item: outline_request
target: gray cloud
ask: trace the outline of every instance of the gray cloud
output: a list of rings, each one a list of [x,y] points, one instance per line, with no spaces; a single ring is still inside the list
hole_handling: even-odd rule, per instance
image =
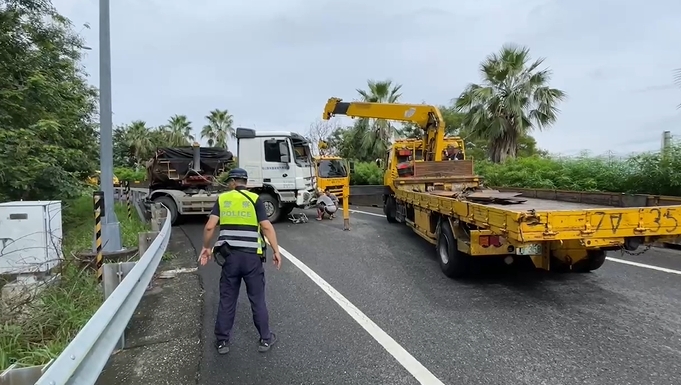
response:
[[[157,126],[174,113],[187,114],[198,131],[208,110],[228,107],[238,125],[248,125],[263,129],[282,129],[304,132],[311,122],[319,118],[326,99],[332,95],[352,100],[369,79],[390,78],[403,85],[403,102],[443,104],[456,97],[467,83],[479,81],[478,68],[480,61],[509,41],[529,46],[534,57],[545,57],[554,74],[552,85],[568,92],[569,100],[562,105],[559,122],[548,131],[536,134],[541,146],[557,153],[588,148],[595,152],[632,151],[622,143],[630,142],[633,150],[657,149],[661,130],[681,125],[675,106],[681,102],[681,89],[658,87],[672,83],[672,69],[681,67],[681,35],[677,34],[681,18],[681,2],[670,0],[571,1],[519,0],[464,1],[426,0],[417,3],[401,0],[344,1],[310,0],[239,2],[211,0],[112,0],[112,43],[115,123],[122,123],[139,118]],[[58,9],[77,25],[87,22],[93,26],[84,35],[92,49],[85,62],[94,84],[98,84],[97,47],[98,2],[94,0],[53,0]]]

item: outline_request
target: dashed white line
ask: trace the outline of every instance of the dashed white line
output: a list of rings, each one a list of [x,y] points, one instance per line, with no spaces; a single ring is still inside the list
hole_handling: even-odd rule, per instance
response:
[[[280,254],[287,259],[304,273],[328,295],[384,348],[390,354],[421,384],[428,385],[444,385],[444,383],[437,378],[425,367],[383,330],[340,293],[310,268],[297,258],[280,246]]]
[[[662,267],[635,262],[630,261],[611,257],[607,257],[606,259],[613,262],[644,268],[658,271],[673,274],[681,275],[681,271]],[[351,208],[350,212],[362,214],[379,217],[385,217],[385,215],[381,214],[364,211],[352,209]]]

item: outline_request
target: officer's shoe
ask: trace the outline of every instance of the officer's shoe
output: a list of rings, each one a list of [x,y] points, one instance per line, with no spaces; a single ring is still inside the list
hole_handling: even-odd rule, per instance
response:
[[[268,341],[261,339],[260,340],[259,344],[258,351],[262,353],[269,351],[272,345],[274,345],[277,340],[276,334],[275,333],[271,333],[271,337]]]
[[[219,341],[216,345],[217,350],[220,355],[223,355],[229,353],[230,350],[229,345],[227,341]]]

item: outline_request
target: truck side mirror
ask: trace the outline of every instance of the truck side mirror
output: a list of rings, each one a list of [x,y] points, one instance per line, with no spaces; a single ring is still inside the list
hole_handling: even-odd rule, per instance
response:
[[[284,141],[280,142],[279,143],[280,161],[283,163],[290,163],[290,158],[289,149],[287,143]]]
[[[355,166],[354,162],[350,161],[352,162],[349,162],[349,170],[351,174],[355,172]]]
[[[375,164],[376,162],[376,165],[380,168],[382,168],[382,160],[380,159],[376,159]]]

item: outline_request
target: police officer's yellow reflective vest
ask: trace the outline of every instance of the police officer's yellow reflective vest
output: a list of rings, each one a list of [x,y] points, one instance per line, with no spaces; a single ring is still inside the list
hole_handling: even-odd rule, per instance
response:
[[[225,243],[229,245],[230,249],[263,255],[263,239],[261,235],[260,228],[255,209],[254,202],[258,199],[258,195],[249,191],[243,190],[238,191],[234,190],[219,195],[218,200],[220,211],[220,230],[218,239],[214,247],[218,247]],[[246,196],[251,197],[252,203]]]

